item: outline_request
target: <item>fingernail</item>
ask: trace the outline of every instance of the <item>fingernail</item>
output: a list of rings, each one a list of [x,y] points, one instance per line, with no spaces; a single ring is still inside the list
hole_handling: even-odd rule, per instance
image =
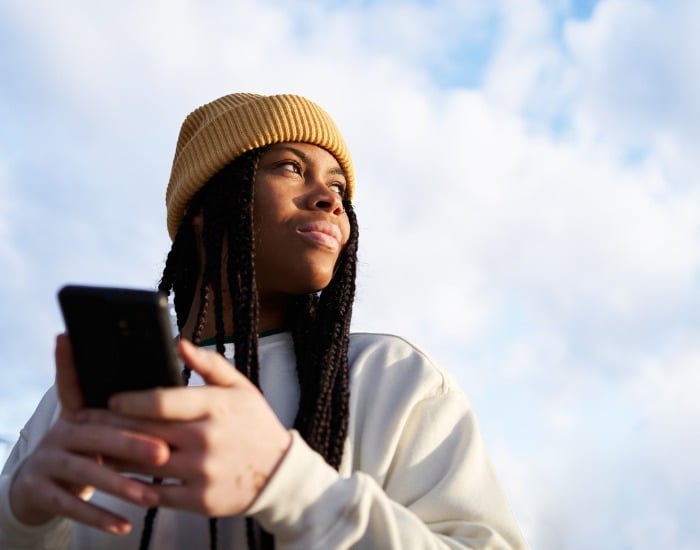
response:
[[[131,525],[127,522],[122,522],[114,524],[107,525],[106,530],[116,535],[123,535],[128,534],[131,530]]]
[[[185,339],[181,339],[180,342],[180,344],[184,347],[197,348],[189,340]]]
[[[170,455],[170,450],[164,445],[157,445],[151,452],[151,460],[154,465],[161,465],[165,464],[168,460]]]

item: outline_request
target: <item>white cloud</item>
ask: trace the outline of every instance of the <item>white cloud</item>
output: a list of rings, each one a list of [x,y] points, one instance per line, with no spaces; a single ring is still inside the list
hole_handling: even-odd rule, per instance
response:
[[[553,43],[554,17],[542,0],[502,0],[497,3],[500,18],[499,39],[493,55],[493,61],[489,64],[485,80],[484,91],[498,106],[513,112],[520,112],[526,107],[533,104],[542,105],[559,89],[548,90],[548,73],[558,68],[561,55],[555,48]]]
[[[649,360],[643,370],[630,386],[630,395],[639,409],[640,423],[645,429],[647,436],[645,455],[664,465],[661,469],[665,472],[664,485],[672,492],[683,494],[700,484],[700,474],[696,466],[700,457],[700,403],[697,398],[697,390],[700,386],[700,347],[698,343],[698,328],[686,333],[661,360]],[[671,449],[682,450],[683,457],[668,451]]]
[[[15,225],[18,221],[18,206],[11,180],[12,176],[4,158],[0,157],[0,195],[2,199],[0,203],[0,263],[3,267],[1,271],[3,273],[0,286],[4,289],[21,285],[26,281],[26,268],[16,240]]]
[[[517,119],[505,116],[474,94],[444,96],[440,107],[397,100],[380,115],[392,122],[379,125],[378,137],[389,140],[391,131],[398,133],[391,151],[382,150],[368,163],[375,172],[365,174],[367,180],[381,183],[363,213],[390,235],[401,235],[405,246],[394,250],[384,242],[367,244],[374,258],[388,260],[395,269],[378,288],[394,287],[399,296],[406,290],[395,285],[398,277],[407,278],[406,285],[411,286],[410,273],[423,283],[423,293],[411,300],[419,311],[432,311],[430,318],[437,330],[453,334],[462,329],[460,316],[447,316],[434,297],[448,288],[465,289],[455,294],[454,304],[482,311],[479,296],[518,296],[544,320],[562,328],[585,332],[571,337],[606,340],[611,337],[635,345],[638,337],[655,333],[660,325],[697,301],[695,275],[700,267],[697,238],[700,203],[696,194],[660,192],[666,185],[654,166],[620,167],[589,150],[558,144],[550,139],[529,135]],[[385,298],[394,303],[395,294]],[[399,112],[412,115],[399,118]],[[468,338],[472,330],[462,332]]]
[[[668,2],[611,0],[601,3],[590,21],[570,23],[566,30],[566,41],[577,67],[576,101],[580,109],[576,117],[576,126],[591,139],[613,143],[621,154],[650,155],[658,158],[669,180],[677,185],[686,186],[697,181],[700,174],[692,158],[700,143],[700,76],[694,68],[700,59],[700,46],[695,38],[700,17],[700,7],[695,3],[675,0]]]

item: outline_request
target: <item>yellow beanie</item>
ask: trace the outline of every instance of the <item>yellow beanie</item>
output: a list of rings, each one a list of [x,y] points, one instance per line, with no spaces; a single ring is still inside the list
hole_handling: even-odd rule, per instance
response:
[[[292,95],[280,95],[268,96],[245,93],[238,93],[222,97],[196,109],[183,122],[178,139],[169,182],[166,193],[167,223],[170,238],[174,239],[189,202],[199,189],[203,187],[213,175],[246,151],[275,143],[290,142],[303,142],[316,145],[326,150],[335,157],[346,177],[348,197],[353,198],[355,179],[351,158],[346,144],[330,116],[316,104],[300,96]]]

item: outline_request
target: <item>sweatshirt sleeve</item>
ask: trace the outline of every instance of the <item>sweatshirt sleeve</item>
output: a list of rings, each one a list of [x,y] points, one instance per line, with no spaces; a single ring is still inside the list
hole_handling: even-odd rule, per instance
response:
[[[521,549],[526,547],[489,460],[473,413],[465,396],[440,369],[434,368],[426,357],[409,351],[389,354],[382,358],[383,370],[371,369],[356,388],[355,417],[343,461],[351,463],[350,471],[336,472],[295,433],[292,446],[275,474],[248,512],[275,536],[277,547],[287,549],[334,548],[427,548]]]
[[[71,532],[71,521],[61,518],[57,518],[39,526],[28,526],[18,521],[13,515],[10,504],[9,497],[12,476],[26,456],[34,449],[57,418],[59,413],[59,407],[55,388],[51,388],[44,396],[30,419],[21,431],[20,436],[4,466],[0,478],[0,548],[14,549],[57,550],[67,548],[69,543]]]

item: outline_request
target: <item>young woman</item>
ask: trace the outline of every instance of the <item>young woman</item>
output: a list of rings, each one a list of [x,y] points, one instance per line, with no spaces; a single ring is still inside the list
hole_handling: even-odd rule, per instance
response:
[[[184,548],[214,547],[231,548],[520,548],[525,546],[492,469],[469,404],[450,376],[415,346],[396,336],[349,333],[354,292],[358,229],[352,205],[355,178],[348,150],[333,121],[318,105],[296,95],[231,94],[196,109],[182,124],[166,196],[169,232],[173,241],[159,289],[173,294],[186,377],[193,371],[203,383],[180,388],[124,393],[113,397],[107,410],[83,409],[67,336],[56,338],[56,382],[27,424],[4,469],[0,486],[0,548]]]

